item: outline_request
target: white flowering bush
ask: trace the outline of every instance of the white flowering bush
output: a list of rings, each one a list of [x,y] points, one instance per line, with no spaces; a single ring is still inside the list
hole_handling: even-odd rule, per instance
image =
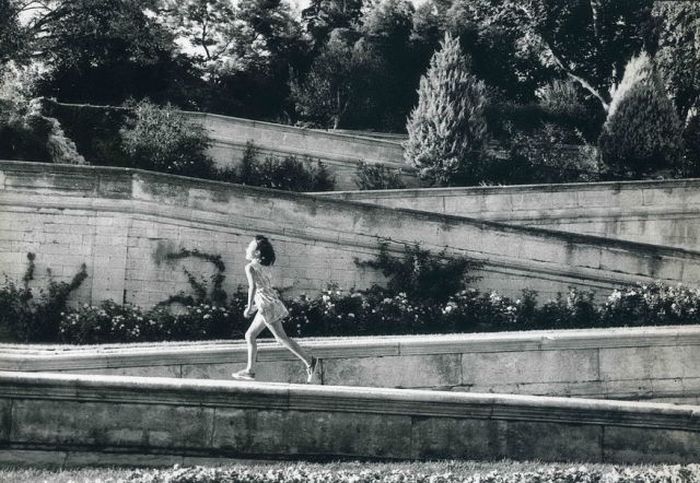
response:
[[[300,463],[281,467],[277,465],[272,467],[239,465],[231,467],[180,467],[176,464],[173,468],[158,470],[136,470],[130,476],[128,481],[135,483],[211,483],[216,482],[269,483],[371,483],[377,482],[392,483],[538,483],[552,482],[561,483],[655,483],[700,482],[700,465],[659,465],[651,467],[603,467],[596,465],[567,466],[555,464],[543,464],[530,470],[520,471],[493,470],[489,471],[471,471],[460,468],[431,472],[416,470],[406,465],[399,466],[370,464],[328,469],[320,465]]]
[[[606,301],[602,309],[601,319],[603,324],[609,326],[648,326],[659,325],[692,324],[700,323],[700,289],[688,287],[680,284],[674,286],[658,283],[640,284],[633,287],[613,291]]]
[[[85,344],[122,342],[173,340],[199,340],[225,338],[241,335],[245,330],[246,324],[236,298],[231,305],[212,305],[204,303],[185,306],[176,314],[161,306],[145,311],[136,306],[128,304],[121,305],[111,301],[106,301],[97,306],[86,304],[74,309],[62,312],[59,324],[59,334],[62,341],[70,343]]]

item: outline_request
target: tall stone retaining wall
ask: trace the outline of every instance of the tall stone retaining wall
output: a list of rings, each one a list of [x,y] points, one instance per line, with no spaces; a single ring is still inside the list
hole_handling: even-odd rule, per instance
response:
[[[679,327],[544,331],[488,334],[457,334],[442,336],[414,336],[299,340],[322,361],[316,382],[325,385],[340,385],[442,390],[465,392],[642,400],[700,405],[700,326]],[[246,350],[242,341],[237,343],[203,343],[145,344],[85,347],[0,346],[0,371],[43,371],[91,374],[186,378],[229,379],[232,372],[245,366]],[[304,365],[277,344],[261,342],[257,375],[260,381],[299,383],[305,380]]]
[[[418,182],[414,171],[403,162],[403,149],[400,139],[384,139],[352,134],[301,128],[279,124],[205,113],[182,111],[187,117],[201,123],[207,130],[213,142],[210,152],[211,156],[219,166],[228,167],[238,165],[243,157],[247,143],[251,142],[260,152],[262,156],[270,154],[279,157],[291,155],[302,161],[307,159],[311,162],[322,161],[335,177],[337,189],[356,189],[356,174],[360,161],[372,165],[380,165],[393,170],[401,170],[403,181],[409,186],[416,186]]]
[[[154,378],[16,373],[0,373],[0,459],[6,462],[51,461],[62,464],[94,462],[104,464],[129,458],[131,464],[147,457],[149,462],[196,457],[331,457],[413,459],[455,458],[478,459],[521,459],[622,462],[696,462],[700,449],[700,415],[697,407],[573,399],[348,387],[332,387]]]
[[[0,271],[19,282],[27,269],[27,252],[36,253],[36,284],[46,283],[48,267],[57,280],[69,280],[85,262],[90,276],[76,294],[76,300],[95,303],[107,298],[149,306],[190,288],[183,267],[197,275],[212,276],[214,267],[199,259],[172,260],[168,257],[185,249],[221,256],[227,265],[225,288],[230,291],[245,281],[242,272],[244,250],[254,233],[266,233],[279,251],[277,285],[291,294],[318,291],[334,281],[342,288],[365,287],[384,278],[374,270],[357,268],[355,260],[373,259],[380,239],[389,239],[391,250],[400,250],[403,245],[421,242],[427,250],[446,250],[448,255],[465,255],[484,262],[479,288],[495,289],[507,295],[519,295],[523,288],[535,289],[549,298],[573,285],[606,295],[612,287],[656,279],[694,284],[700,281],[700,253],[690,251],[435,214],[376,206],[120,168],[88,167],[0,161]]]
[[[487,220],[573,232],[696,250],[700,248],[700,179],[684,179],[678,180],[617,182],[514,186],[363,191],[321,194],[339,199],[358,201],[392,207],[405,208],[444,214],[473,217]]]

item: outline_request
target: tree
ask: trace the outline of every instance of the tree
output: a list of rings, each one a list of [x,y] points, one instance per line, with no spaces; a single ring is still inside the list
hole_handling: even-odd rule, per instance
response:
[[[688,123],[691,117],[699,114],[700,108],[700,2],[657,1],[654,6],[653,13],[659,23],[658,44],[658,49],[654,57],[655,62],[665,82],[666,87],[675,104],[680,117]]]
[[[153,93],[160,94],[168,89],[174,64],[172,36],[147,15],[144,9],[151,3],[134,0],[59,0],[22,2],[10,0],[19,20],[23,46],[20,54],[23,61],[38,61],[46,66],[50,74],[41,89],[43,94],[57,97],[63,100],[117,103],[129,96],[139,97]]]
[[[473,181],[473,176],[487,140],[487,127],[484,115],[486,100],[484,84],[469,73],[468,61],[462,53],[458,40],[446,33],[440,49],[432,57],[428,71],[420,80],[418,104],[411,114],[407,123],[408,139],[405,146],[405,158],[408,163],[419,169],[420,176],[431,181],[444,185]]]
[[[302,11],[302,21],[313,42],[314,48],[318,50],[324,46],[330,37],[332,32],[337,29],[355,29],[359,21],[361,13],[362,0],[311,0],[308,7]]]
[[[24,33],[19,21],[19,15],[21,11],[21,5],[14,0],[0,0],[0,70],[5,63],[11,60],[20,60],[26,44]]]
[[[177,38],[181,48],[194,58],[207,72],[217,72],[234,68],[236,61],[233,51],[237,30],[235,20],[235,3],[230,0],[160,0],[156,12],[157,17]]]
[[[73,164],[85,164],[85,159],[78,153],[75,145],[65,134],[58,120],[43,114],[41,102],[36,96],[37,84],[41,76],[40,70],[35,65],[21,66],[9,61],[0,75],[0,158]]]
[[[468,12],[467,16],[480,25],[497,26],[513,35],[519,51],[518,55],[531,57],[534,53],[543,67],[567,76],[596,98],[603,109],[607,111],[611,100],[610,90],[620,79],[625,64],[630,57],[645,47],[651,47],[653,20],[651,14],[653,0],[626,1],[610,0],[457,0],[454,7],[459,4]]]
[[[303,80],[293,80],[291,84],[291,95],[295,102],[296,110],[305,118],[328,128],[351,127],[354,120],[362,119],[364,114],[370,111],[371,101],[368,95],[377,71],[377,63],[375,58],[359,44],[353,45],[351,41],[340,36],[340,29],[336,29],[327,44],[313,62],[310,70]]]
[[[599,142],[602,159],[615,177],[640,176],[647,175],[657,170],[680,168],[682,149],[682,126],[671,101],[666,94],[663,83],[648,54],[643,53],[628,61],[622,81],[614,93]]]

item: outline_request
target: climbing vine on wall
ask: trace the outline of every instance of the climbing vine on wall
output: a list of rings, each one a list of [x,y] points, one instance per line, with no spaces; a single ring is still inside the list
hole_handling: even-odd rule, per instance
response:
[[[17,284],[6,276],[4,286],[0,287],[0,338],[23,342],[42,342],[56,340],[60,318],[65,311],[70,294],[79,288],[87,276],[86,264],[82,264],[79,271],[73,277],[70,282],[55,282],[50,268],[46,269],[49,280],[48,287],[37,292],[29,286],[34,279],[36,268],[35,264],[36,254],[29,252],[27,256],[28,263],[21,284]]]
[[[157,305],[161,306],[176,303],[184,305],[192,305],[206,303],[210,303],[216,305],[222,305],[226,303],[227,295],[223,287],[225,277],[224,273],[226,268],[221,256],[202,252],[197,249],[190,250],[182,247],[178,252],[173,253],[169,253],[164,256],[165,260],[173,262],[189,258],[194,258],[202,260],[212,264],[216,268],[216,272],[211,276],[209,283],[202,277],[197,277],[186,268],[182,268],[195,295],[186,294],[183,292],[171,296]],[[212,290],[207,289],[209,284]]]

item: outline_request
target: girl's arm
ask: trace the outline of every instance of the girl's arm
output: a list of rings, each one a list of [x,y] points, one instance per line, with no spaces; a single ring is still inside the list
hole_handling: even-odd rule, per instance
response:
[[[246,309],[250,309],[253,305],[253,301],[256,289],[255,283],[252,274],[252,268],[249,264],[245,266],[245,271],[247,279],[249,285],[248,292],[248,300]]]

